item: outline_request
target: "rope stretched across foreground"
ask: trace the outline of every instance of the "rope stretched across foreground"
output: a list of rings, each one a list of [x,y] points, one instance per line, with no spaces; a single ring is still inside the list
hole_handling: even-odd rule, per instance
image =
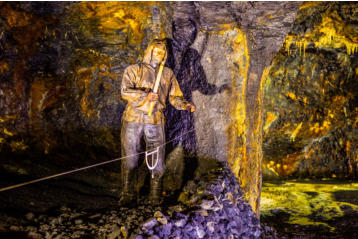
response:
[[[34,183],[43,181],[57,177],[70,174],[88,169],[92,168],[111,163],[130,157],[137,156],[145,153],[147,151],[144,151],[139,153],[130,155],[124,157],[118,158],[103,162],[92,165],[87,166],[80,168],[64,172],[58,174],[52,175],[38,179],[33,180],[26,182],[10,186],[3,188],[0,189],[0,192],[6,191],[12,189],[17,188]],[[195,129],[193,129],[186,132],[179,136],[168,141],[167,141],[161,145],[160,145],[156,147],[160,147],[164,146],[169,143],[180,138],[189,133],[193,131],[195,131]]]

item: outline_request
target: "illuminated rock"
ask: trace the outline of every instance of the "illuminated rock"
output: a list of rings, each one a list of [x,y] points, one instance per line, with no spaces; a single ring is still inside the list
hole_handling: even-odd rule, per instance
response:
[[[266,80],[264,102],[265,106],[266,120],[264,138],[264,161],[263,168],[266,175],[285,177],[289,176],[310,177],[354,177],[358,175],[356,158],[357,152],[356,121],[357,115],[356,104],[357,74],[356,70],[357,62],[356,52],[358,41],[356,32],[358,28],[352,23],[358,19],[353,9],[357,9],[357,4],[337,3],[326,4],[322,3],[308,3],[302,5],[299,11],[293,28],[287,37],[284,45],[276,57]]]
[[[176,2],[172,3],[152,2],[76,2],[67,3],[1,3],[0,10],[5,21],[1,21],[1,47],[4,64],[0,69],[2,81],[0,87],[2,92],[0,114],[2,151],[11,155],[12,150],[39,163],[45,158],[53,160],[53,164],[64,164],[68,167],[78,166],[117,157],[120,153],[119,141],[121,117],[125,103],[120,99],[119,90],[121,78],[124,68],[140,59],[149,40],[156,37],[167,37],[171,52],[167,63],[173,70],[186,98],[197,104],[198,110],[193,114],[175,111],[169,107],[167,113],[167,140],[173,139],[193,128],[197,131],[170,143],[167,153],[178,152],[173,154],[179,161],[169,159],[171,166],[181,168],[185,164],[186,172],[171,179],[177,184],[168,189],[178,189],[196,174],[200,174],[216,166],[215,161],[228,161],[233,171],[239,179],[254,211],[258,212],[261,183],[263,108],[262,102],[264,81],[273,57],[279,49],[295,18],[300,3],[242,2]],[[119,167],[115,166],[106,171],[111,187],[117,187]],[[304,128],[303,124],[294,135],[295,142],[299,142],[300,133]],[[75,160],[64,160],[68,157]]]

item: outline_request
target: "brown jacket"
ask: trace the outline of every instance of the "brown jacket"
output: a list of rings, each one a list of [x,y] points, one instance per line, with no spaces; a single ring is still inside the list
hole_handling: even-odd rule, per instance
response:
[[[166,105],[166,99],[168,98],[170,103],[178,110],[185,110],[188,102],[184,100],[183,94],[180,89],[179,85],[171,69],[164,67],[160,82],[160,85],[158,91],[158,100],[154,107],[152,115],[148,117],[149,106],[149,102],[145,100],[149,92],[153,89],[156,77],[156,72],[149,64],[143,63],[139,63],[127,67],[124,72],[121,87],[121,95],[128,103],[123,115],[122,120],[132,122],[152,124],[164,124],[164,120],[163,111]]]

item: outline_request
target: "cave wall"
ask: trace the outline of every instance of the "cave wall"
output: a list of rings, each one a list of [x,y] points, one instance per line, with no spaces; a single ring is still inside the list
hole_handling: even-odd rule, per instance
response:
[[[3,21],[1,42],[2,52],[2,93],[1,112],[3,133],[2,138],[2,151],[18,151],[30,148],[45,154],[56,153],[60,148],[74,154],[80,145],[89,150],[93,147],[118,155],[121,115],[125,106],[119,95],[120,77],[125,67],[136,62],[143,52],[149,39],[160,33],[161,29],[153,22],[152,11],[161,6],[144,3],[40,3],[1,3]]]
[[[194,114],[177,111],[169,106],[166,112],[166,134],[168,141],[192,129],[196,131],[166,145],[168,173],[165,177],[165,188],[174,190],[181,187],[187,179],[213,167],[216,160],[228,161],[234,173],[238,176],[252,207],[257,211],[259,204],[261,181],[263,106],[263,82],[273,58],[281,46],[294,21],[300,2],[294,2],[114,2],[78,2],[74,3],[48,2],[34,2],[8,3],[4,2],[0,4],[1,18],[0,97],[1,157],[11,166],[13,154],[20,154],[22,159],[31,156],[34,161],[41,163],[44,158],[53,163],[60,159],[67,165],[97,162],[119,156],[121,116],[125,105],[119,94],[121,77],[125,67],[139,61],[149,41],[155,37],[168,38],[170,53],[167,66],[173,69],[186,99],[194,102],[198,109]],[[111,175],[116,175],[119,170],[113,166]]]
[[[295,177],[337,178],[357,177],[358,173],[357,148],[357,60],[358,38],[357,17],[357,4],[350,2],[332,3],[306,3],[301,6],[292,29],[286,39],[284,44],[275,58],[270,71],[266,80],[264,104],[265,118],[263,147],[264,153],[263,169],[265,177],[270,178]]]

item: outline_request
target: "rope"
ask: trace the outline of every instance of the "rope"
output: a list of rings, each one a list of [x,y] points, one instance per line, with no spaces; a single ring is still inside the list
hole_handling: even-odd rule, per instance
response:
[[[3,188],[0,189],[0,193],[1,192],[9,190],[31,184],[43,181],[57,177],[70,174],[88,169],[92,168],[111,163],[121,160],[125,158],[136,156],[146,153],[148,151],[144,151],[139,153],[130,155],[123,157],[110,160],[95,164],[68,171],[53,175],[45,177],[14,185]],[[169,141],[165,142],[161,145],[160,145],[156,147],[160,147],[164,146],[169,143],[193,131],[196,129],[192,129],[173,139]]]
[[[160,147],[157,147],[156,150],[149,153],[147,152],[145,152],[145,161],[148,168],[152,173],[152,178],[154,178],[154,170],[156,167],[159,161],[159,151]],[[149,164],[149,159],[148,159],[149,157],[147,156],[151,156],[152,159],[152,165]],[[155,154],[155,159],[154,158],[153,160],[154,156]],[[155,160],[155,163],[153,163],[154,160]]]

